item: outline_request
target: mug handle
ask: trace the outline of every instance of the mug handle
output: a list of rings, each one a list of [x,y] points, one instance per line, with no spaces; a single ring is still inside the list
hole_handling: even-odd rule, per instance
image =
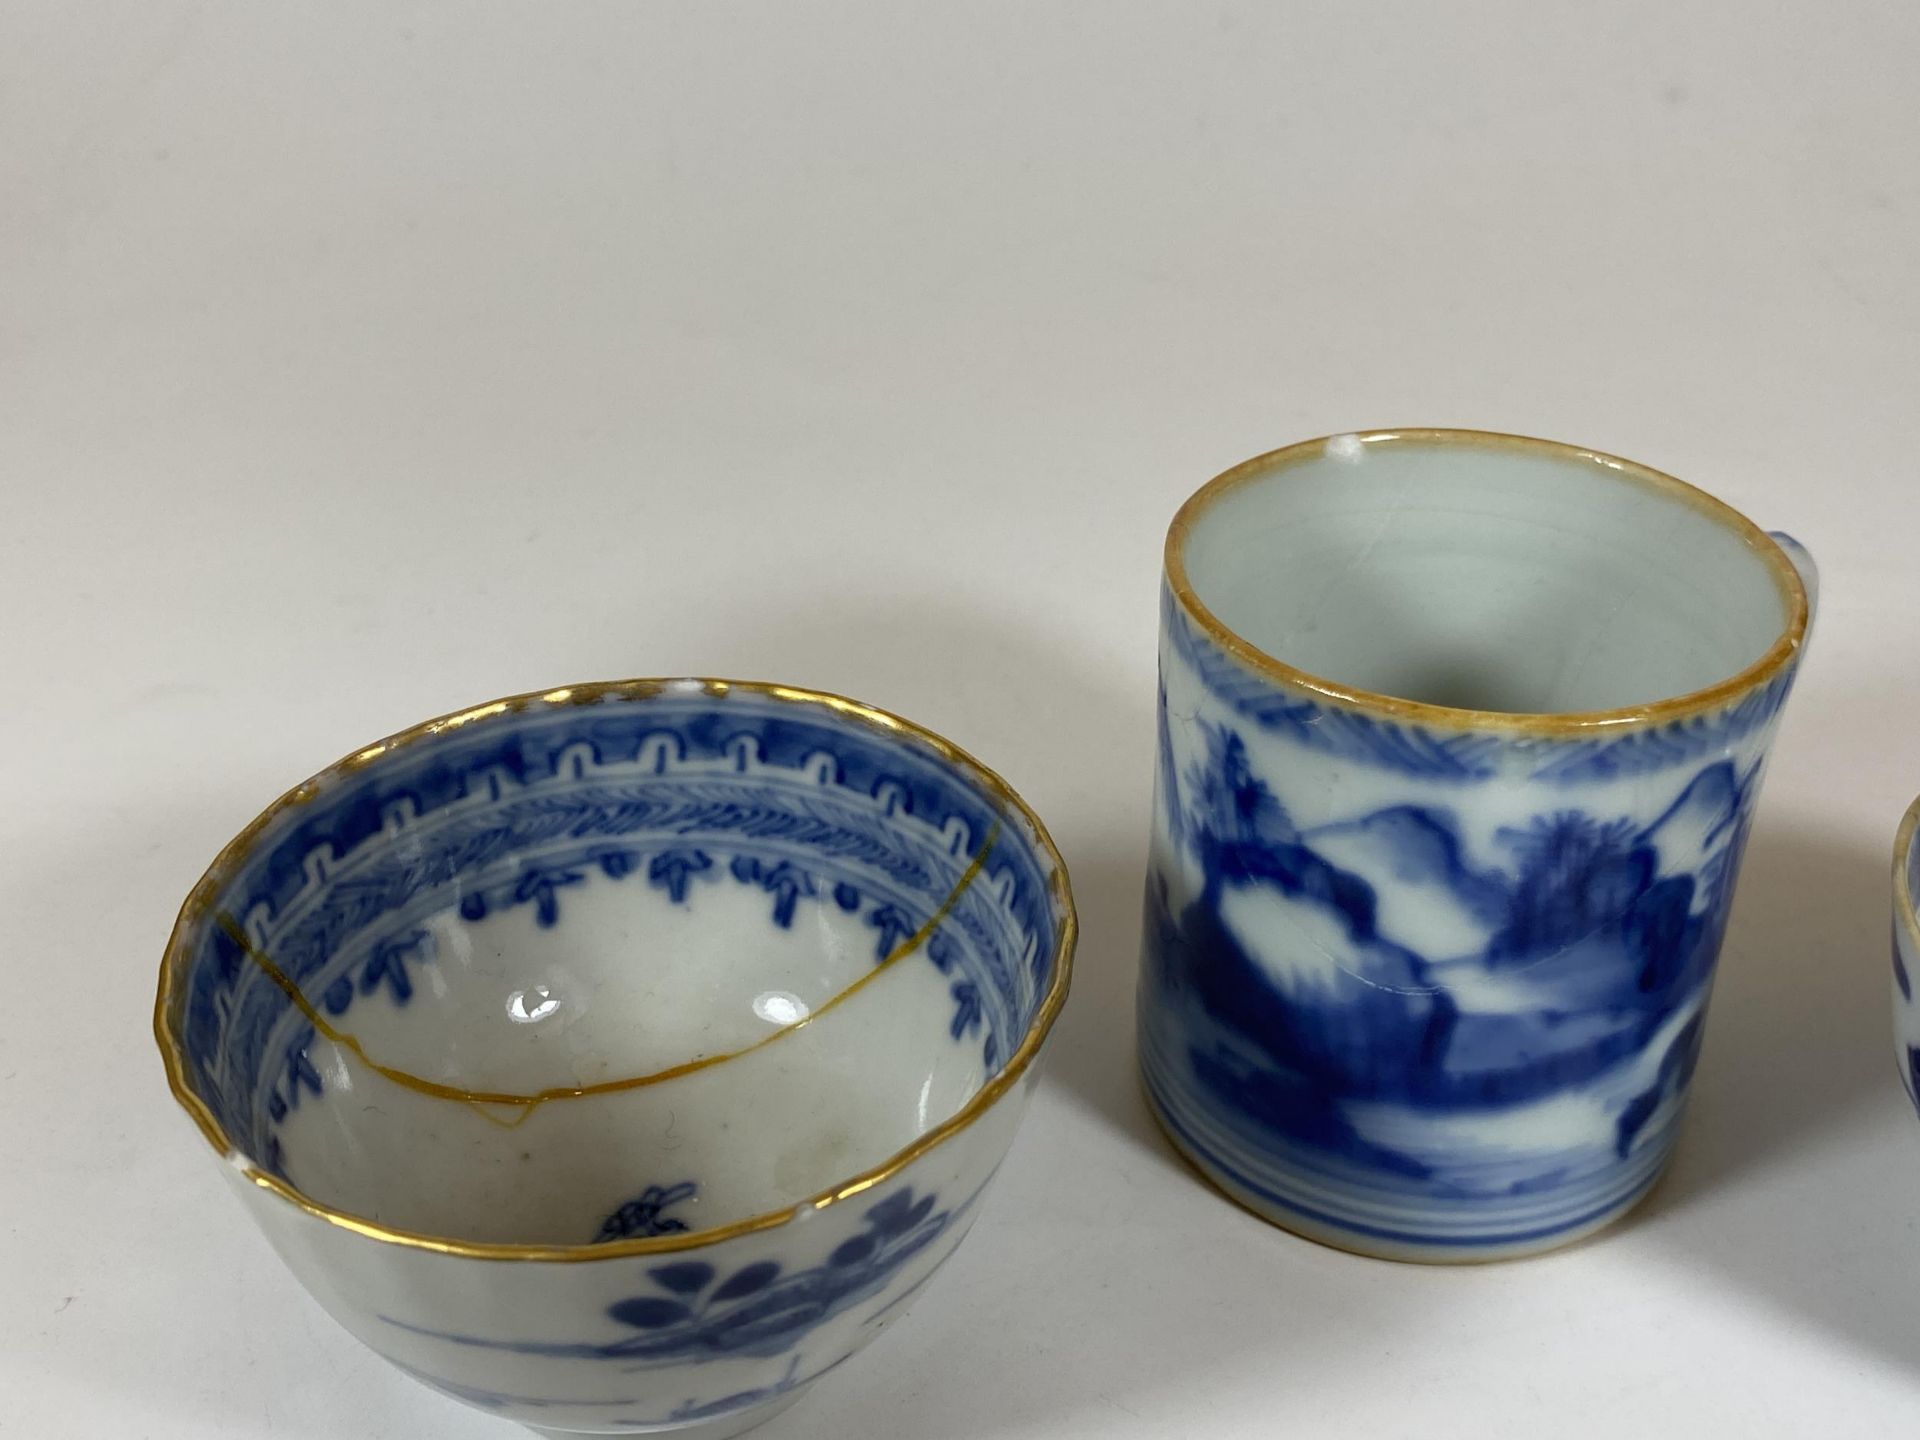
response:
[[[1807,634],[1810,638],[1819,602],[1820,580],[1818,566],[1810,552],[1798,541],[1785,531],[1768,531],[1769,538],[1779,545],[1799,574],[1807,594],[1809,608]]]

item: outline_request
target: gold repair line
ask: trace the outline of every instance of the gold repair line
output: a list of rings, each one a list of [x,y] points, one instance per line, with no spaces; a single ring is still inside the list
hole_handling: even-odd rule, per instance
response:
[[[305,996],[296,983],[252,942],[228,911],[217,912],[216,923],[268,977],[323,1037],[357,1056],[363,1064],[387,1080],[423,1095],[469,1104],[493,1124],[515,1129],[542,1104],[638,1089],[690,1074],[752,1054],[834,1010],[896,963],[925,944],[981,872],[1001,830],[996,817],[987,838],[947,897],[918,930],[876,965],[805,1016],[773,1030],[741,1049],[702,1057],[642,1075],[583,1086],[555,1087],[532,1094],[469,1090],[426,1079],[375,1060],[356,1037],[337,1029]],[[489,1105],[520,1108],[521,1114],[511,1122],[502,1122],[481,1107]]]
[[[1070,989],[1078,926],[1066,864],[1041,820],[1005,780],[952,742],[908,720],[843,696],[760,682],[671,677],[589,682],[566,687],[568,707],[631,704],[678,693],[769,698],[824,712],[839,722],[883,731],[956,767],[975,788],[1021,822],[1044,863],[1054,956],[1049,979],[1013,1053],[957,1111],[878,1164],[798,1204],[759,1213],[725,1225],[610,1242],[555,1245],[471,1241],[393,1227],[322,1204],[252,1164],[227,1134],[205,1099],[194,1088],[181,1031],[189,998],[185,972],[218,896],[273,826],[377,760],[361,758],[377,750],[381,756],[431,742],[444,728],[440,720],[420,723],[336,763],[285,792],[225,845],[181,905],[160,964],[152,1027],[171,1094],[219,1156],[240,1167],[247,1180],[315,1221],[376,1242],[416,1251],[489,1262],[597,1263],[701,1248],[734,1237],[776,1229],[897,1176],[980,1120],[1018,1086],[1032,1083],[1032,1069],[1062,1011]],[[534,693],[501,700],[502,714],[517,714],[559,704]]]

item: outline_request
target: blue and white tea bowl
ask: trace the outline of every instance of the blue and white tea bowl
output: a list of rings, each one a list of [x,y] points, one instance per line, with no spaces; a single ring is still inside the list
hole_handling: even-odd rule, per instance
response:
[[[721,1437],[757,1424],[863,1345],[910,1300],[964,1235],[1022,1114],[1041,1049],[1066,995],[1076,925],[1065,870],[1042,825],[1003,782],[951,745],[910,723],[839,697],[764,685],[691,680],[585,685],[502,701],[425,724],[353,755],[286,795],[227,847],[185,903],[162,965],[155,1028],[172,1087],[279,1254],[332,1315],[376,1352],[443,1393],[551,1434],[679,1431]]]
[[[1920,997],[1916,997],[1916,986],[1920,981],[1920,798],[1905,813],[1896,837],[1892,867],[1893,893],[1892,957],[1894,1025],[1898,1071],[1909,1098],[1920,1111]]]
[[[1810,619],[1813,570],[1803,550],[1681,482],[1629,462],[1550,442],[1462,431],[1394,431],[1312,441],[1253,460],[1204,487],[1177,516],[1167,540],[1161,652],[1160,736],[1139,1011],[1143,1074],[1153,1109],[1178,1147],[1227,1193],[1278,1224],[1350,1250],[1415,1261],[1491,1259],[1555,1247],[1606,1225],[1648,1191],[1672,1148],[1702,1032],[1708,992],[1772,731],[1793,682]]]

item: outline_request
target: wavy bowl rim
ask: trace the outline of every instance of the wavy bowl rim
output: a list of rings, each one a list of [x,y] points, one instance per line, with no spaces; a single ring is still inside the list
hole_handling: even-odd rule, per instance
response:
[[[353,751],[283,793],[226,844],[181,904],[160,965],[153,1029],[172,1095],[223,1160],[250,1182],[310,1217],[376,1242],[475,1260],[580,1263],[696,1249],[786,1225],[883,1184],[982,1118],[1030,1069],[1053,1029],[1069,990],[1079,924],[1066,863],[1043,822],[1006,780],[963,749],[932,730],[884,709],[831,692],[769,682],[693,676],[588,682],[517,694],[429,719]],[[261,1169],[233,1141],[188,1081],[181,1027],[190,945],[222,888],[271,824],[396,751],[471,726],[527,712],[616,701],[641,701],[696,692],[718,702],[737,691],[828,712],[896,740],[917,743],[957,769],[1004,813],[1024,823],[1052,870],[1047,883],[1055,952],[1050,983],[1015,1052],[958,1111],[882,1161],[799,1202],[718,1226],[600,1244],[550,1244],[472,1241],[392,1226],[325,1204]]]

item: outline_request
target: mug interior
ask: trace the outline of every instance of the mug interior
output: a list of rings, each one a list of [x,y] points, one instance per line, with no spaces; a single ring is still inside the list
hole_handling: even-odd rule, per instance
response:
[[[250,844],[184,942],[178,989],[189,1084],[237,1150],[315,1203],[399,1230],[480,1243],[591,1244],[711,1228],[797,1204],[882,1163],[958,1113],[1017,1052],[1054,990],[1064,892],[1044,837],[969,764],[830,705],[735,686],[718,695],[693,685],[583,705],[540,705],[419,741],[321,785]]]
[[[1543,714],[1620,710],[1706,689],[1742,673],[1768,653],[1791,623],[1794,597],[1773,544],[1737,514],[1675,480],[1569,447],[1459,431],[1341,437],[1253,462],[1202,492],[1177,521],[1174,548],[1192,593],[1227,628],[1269,657],[1350,690],[1469,710]]]

